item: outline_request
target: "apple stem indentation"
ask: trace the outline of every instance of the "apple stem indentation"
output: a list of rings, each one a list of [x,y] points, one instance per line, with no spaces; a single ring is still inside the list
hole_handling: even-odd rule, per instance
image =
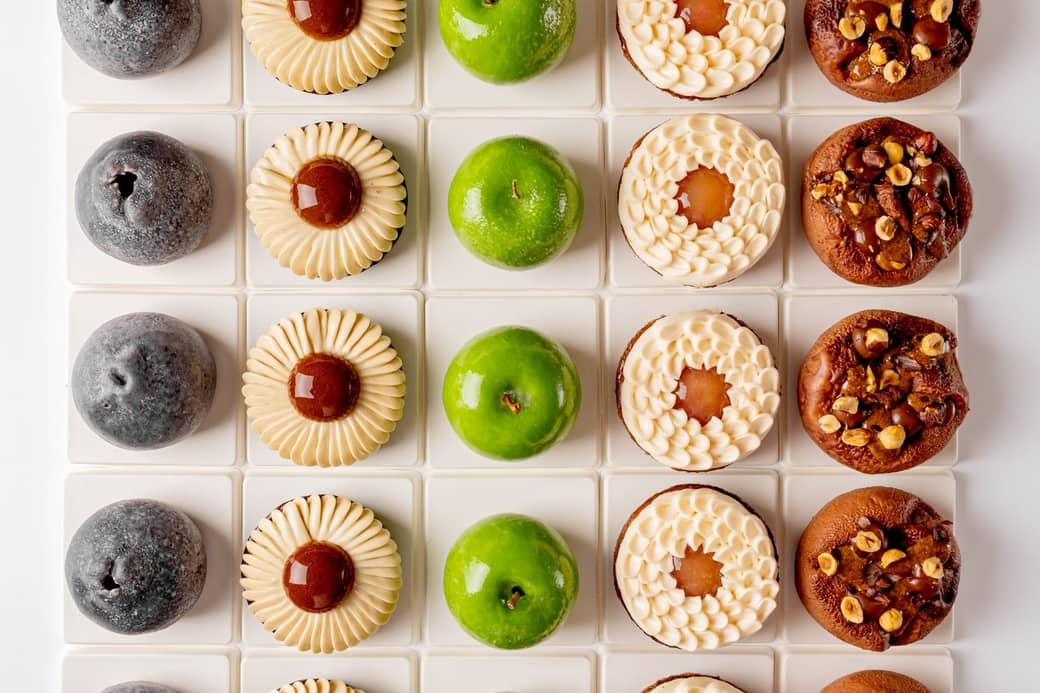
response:
[[[520,599],[526,596],[521,588],[514,586],[511,592],[511,597],[506,602],[507,608],[511,610],[515,609]]]
[[[512,196],[517,200],[521,199],[518,189],[518,179],[513,179],[511,184],[512,192]]]
[[[512,397],[510,393],[505,393],[502,398],[502,401],[509,410],[515,415],[520,413],[521,409],[521,404]]]

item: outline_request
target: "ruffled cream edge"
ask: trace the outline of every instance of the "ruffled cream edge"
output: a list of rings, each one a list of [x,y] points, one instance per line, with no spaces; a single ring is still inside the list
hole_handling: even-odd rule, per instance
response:
[[[294,682],[270,691],[270,693],[365,693],[365,691],[351,687],[342,681],[338,680],[331,680],[330,679],[308,679]]]
[[[260,439],[282,457],[300,465],[327,467],[350,465],[375,453],[388,439],[403,415],[406,384],[401,360],[380,326],[365,316],[352,310],[315,308],[284,319],[269,329],[249,352],[243,390],[248,417]],[[333,354],[349,362],[357,372],[360,382],[359,398],[353,410],[341,419],[323,422],[307,419],[297,411],[290,398],[288,384],[294,367],[302,358],[313,353]]]
[[[407,195],[404,177],[393,154],[379,139],[356,125],[339,122],[321,122],[292,130],[278,139],[252,169],[246,203],[255,232],[263,246],[279,264],[298,275],[328,281],[358,274],[382,259],[392,248],[405,224]],[[361,180],[362,192],[361,205],[355,216],[340,227],[332,229],[317,228],[304,221],[295,210],[292,200],[292,184],[297,173],[308,162],[321,157],[337,158],[353,167]]]
[[[294,498],[276,509],[251,532],[243,556],[241,568],[243,593],[249,608],[264,628],[283,644],[314,653],[329,653],[345,650],[368,638],[387,622],[397,606],[402,580],[401,558],[394,540],[371,510],[347,498],[331,495]],[[328,612],[312,613],[297,608],[286,595],[282,581],[285,563],[299,547],[317,541],[338,545],[350,556],[355,572],[353,589],[338,606]]]
[[[722,680],[712,677],[695,674],[687,674],[669,678],[646,690],[643,693],[743,693],[745,692]]]

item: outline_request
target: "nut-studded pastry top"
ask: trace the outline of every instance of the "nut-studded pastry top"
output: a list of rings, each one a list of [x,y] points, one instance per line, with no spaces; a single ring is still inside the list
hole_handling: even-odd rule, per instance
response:
[[[971,51],[977,31],[980,9],[980,0],[806,0],[804,19],[809,48],[819,68],[829,81],[840,89],[860,98],[873,101],[886,102],[908,99],[933,89],[956,73]]]
[[[279,264],[298,275],[328,281],[358,274],[379,261],[391,250],[405,224],[407,195],[404,177],[392,152],[376,137],[355,125],[338,122],[322,122],[295,129],[280,137],[253,168],[247,192],[247,204],[256,234],[264,247]]]
[[[623,168],[618,193],[618,213],[626,240],[640,260],[669,282],[698,287],[709,287],[728,282],[744,273],[764,256],[778,236],[785,203],[783,164],[773,145],[736,120],[713,114],[698,114],[673,119],[648,132],[634,146]]]
[[[616,400],[618,412],[633,442],[658,462],[681,471],[706,471],[727,466],[757,450],[772,427],[779,403],[780,380],[772,354],[752,330],[733,317],[716,311],[698,310],[662,317],[647,324],[635,335],[619,362],[616,379]]]
[[[294,682],[273,690],[269,693],[365,693],[364,691],[351,687],[342,681],[338,680],[321,679],[307,679]]]
[[[243,386],[248,418],[264,443],[297,465],[326,467],[350,465],[376,452],[389,438],[403,414],[406,385],[401,359],[380,326],[353,310],[313,309],[285,318],[271,328],[250,351]]]
[[[952,252],[965,235],[973,207],[971,188],[966,173],[956,157],[934,134],[890,117],[865,121],[841,130],[825,140],[807,162],[803,180],[803,220],[807,239],[819,258],[834,272],[848,281],[872,286],[897,286],[919,281]]]
[[[618,536],[614,554],[614,577],[616,592],[633,622],[654,641],[682,650],[713,649],[738,641],[760,630],[775,607],[779,590],[777,553],[768,527],[748,505],[719,488],[697,485],[672,486],[649,499],[632,514]]]
[[[798,401],[804,429],[823,451],[840,462],[864,473],[894,473],[920,464],[941,451],[949,443],[968,411],[968,395],[956,356],[956,336],[945,326],[924,318],[887,310],[866,310],[844,318],[820,335],[802,365],[798,382]]]
[[[406,0],[242,0],[242,26],[253,54],[269,73],[294,89],[323,95],[348,91],[366,82],[387,68],[396,48],[402,44],[406,25]]]
[[[402,581],[401,558],[392,536],[370,509],[341,496],[311,496],[292,499],[273,511],[251,532],[243,556],[241,568],[243,595],[260,624],[282,643],[306,652],[327,653],[345,650],[368,638],[387,622],[397,605]],[[349,693],[353,690],[338,682],[324,682],[302,689],[287,688],[312,693]]]
[[[910,644],[926,636],[946,618],[956,597],[960,574],[960,554],[950,523],[920,498],[899,489],[884,487],[855,489],[832,500],[815,515],[802,534],[796,554],[796,585],[800,597],[810,615],[835,637],[866,650],[883,651],[891,646]]]
[[[743,693],[745,692],[719,678],[695,674],[683,674],[663,679],[646,688],[642,693]]]
[[[918,681],[908,676],[895,672],[883,670],[863,670],[842,677],[832,682],[822,689],[819,693],[875,693],[882,691],[889,693],[930,693],[929,689]]]
[[[783,0],[666,0],[650,3],[640,0],[617,0],[617,30],[624,54],[645,79],[659,89],[684,99],[711,99],[726,96],[743,90],[759,79],[765,70],[778,55],[784,43],[786,6]]]

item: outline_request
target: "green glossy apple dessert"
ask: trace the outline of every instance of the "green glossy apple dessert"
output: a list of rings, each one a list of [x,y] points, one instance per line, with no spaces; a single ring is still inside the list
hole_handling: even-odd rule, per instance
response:
[[[552,69],[562,61],[574,38],[577,17],[576,0],[439,0],[438,17],[441,36],[449,52],[465,69],[481,80],[498,84],[518,83]]]
[[[447,418],[460,439],[481,455],[500,460],[520,460],[542,453],[564,438],[575,420],[581,406],[581,386],[576,367],[566,351],[561,345],[531,329],[509,326],[492,329],[475,337],[462,347],[451,362],[444,377],[442,399]]]
[[[449,218],[456,235],[463,246],[484,262],[505,269],[522,270],[542,265],[565,251],[571,244],[581,224],[584,210],[583,190],[573,167],[559,152],[545,143],[526,137],[513,136],[490,140],[475,148],[461,164],[450,185],[448,197]]]
[[[485,518],[465,531],[451,549],[446,560],[443,587],[447,605],[459,624],[474,638],[490,646],[503,649],[519,649],[532,646],[547,638],[563,623],[576,600],[579,588],[579,575],[576,560],[563,539],[555,530],[534,518],[517,514],[503,514]]]

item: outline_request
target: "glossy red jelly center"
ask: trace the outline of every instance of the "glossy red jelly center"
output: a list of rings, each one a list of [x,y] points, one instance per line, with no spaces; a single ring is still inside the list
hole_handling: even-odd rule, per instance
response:
[[[360,0],[288,0],[288,7],[291,17],[304,33],[315,39],[325,41],[337,40],[350,34],[359,22],[362,9]]]
[[[702,597],[708,595],[715,594],[722,585],[722,564],[715,560],[713,554],[709,554],[700,549],[687,548],[684,557],[673,557],[673,570],[671,574],[677,583],[677,587],[690,597]]]
[[[291,189],[292,203],[299,216],[310,225],[325,229],[341,227],[355,216],[361,206],[362,190],[361,181],[355,169],[347,163],[336,158],[325,157],[312,160],[304,165],[295,176]]]
[[[299,361],[290,375],[288,386],[290,399],[298,412],[308,419],[323,422],[337,420],[349,414],[354,408],[360,395],[360,380],[356,370],[351,364],[334,354],[309,354]]]
[[[691,224],[701,228],[708,228],[729,215],[734,199],[734,187],[728,176],[713,168],[698,167],[679,182],[675,198],[678,202],[678,210]]]
[[[721,373],[714,369],[686,368],[681,373],[675,390],[676,400],[673,408],[684,410],[688,417],[697,420],[704,426],[712,417],[721,417],[724,408],[730,404],[728,392],[730,386]]]
[[[682,19],[686,26],[687,33],[694,31],[706,36],[718,36],[721,31],[727,24],[727,15],[729,6],[727,0],[677,0],[676,17]]]
[[[312,542],[298,548],[285,563],[283,574],[283,584],[285,592],[294,605],[307,612],[321,613],[336,608],[350,592],[354,583],[354,565],[348,554],[339,546],[322,542]]]

